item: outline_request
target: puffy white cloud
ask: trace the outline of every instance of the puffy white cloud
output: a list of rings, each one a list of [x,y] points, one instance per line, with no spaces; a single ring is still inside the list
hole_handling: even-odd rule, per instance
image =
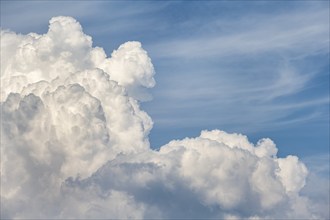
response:
[[[44,80],[50,81],[55,79],[64,80],[70,74],[76,73],[80,71],[98,68],[106,72],[110,78],[128,91],[130,96],[134,96],[133,92],[144,87],[150,88],[154,86],[155,82],[153,78],[154,70],[151,60],[142,48],[140,42],[128,42],[120,46],[118,50],[114,51],[111,58],[107,58],[103,49],[98,47],[92,48],[92,38],[84,34],[81,26],[75,19],[68,17],[55,17],[50,20],[49,30],[46,34],[42,35],[31,33],[25,36],[19,35],[9,31],[1,31],[3,58],[1,64],[3,88],[1,92],[1,101],[11,92],[20,92],[23,87],[31,83],[37,82]],[[140,99],[146,98],[139,94]]]
[[[277,148],[271,139],[262,139],[255,145],[249,142],[246,136],[239,134],[230,134],[220,130],[202,131],[199,137],[172,141],[162,147],[157,151],[150,148],[148,138],[153,123],[150,117],[140,109],[139,102],[148,98],[145,89],[155,86],[154,70],[151,60],[138,42],[128,42],[122,45],[108,58],[102,48],[92,47],[92,38],[84,34],[79,23],[71,17],[56,17],[51,19],[48,32],[43,35],[33,34],[21,35],[5,30],[1,31],[1,51],[4,59],[1,59],[1,109],[2,113],[1,128],[1,194],[2,218],[196,218],[278,218],[296,218],[326,217],[311,206],[309,198],[299,194],[305,183],[308,172],[304,164],[296,157],[277,158]]]

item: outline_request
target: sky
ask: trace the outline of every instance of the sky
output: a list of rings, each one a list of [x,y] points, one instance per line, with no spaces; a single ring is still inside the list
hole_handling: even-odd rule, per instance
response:
[[[131,152],[130,146],[134,143],[137,149],[145,150],[150,140],[150,148],[158,150],[169,157],[170,151],[175,146],[193,146],[186,149],[188,155],[197,144],[214,146],[201,139],[217,140],[219,145],[232,146],[236,139],[246,143],[238,136],[229,135],[233,133],[247,135],[250,144],[243,144],[247,150],[251,143],[259,147],[258,140],[269,137],[277,146],[267,142],[267,155],[271,157],[288,158],[285,163],[274,160],[281,167],[292,165],[301,178],[312,183],[303,189],[303,194],[317,200],[329,184],[329,1],[111,1],[1,1],[1,28],[25,35],[32,32],[41,35],[47,33],[50,20],[56,16],[71,16],[80,23],[84,34],[91,36],[91,41],[79,35],[70,35],[70,29],[64,29],[63,36],[85,40],[80,44],[86,47],[100,47],[111,60],[101,64],[100,58],[91,58],[93,63],[104,71],[119,72],[110,74],[110,78],[128,93],[111,93],[109,97],[128,97],[130,107],[113,103],[101,96],[102,92],[94,93],[89,91],[89,86],[80,85],[93,96],[97,97],[107,119],[108,111],[123,118],[124,123],[113,120],[115,127],[109,128],[108,134],[116,151]],[[211,197],[212,192],[225,193],[210,185],[204,185],[190,176],[204,177],[202,173],[192,173],[185,170],[179,170],[190,180],[192,189],[205,206],[190,205],[212,216],[216,211],[205,210],[206,205],[228,211],[223,217],[234,216],[276,216],[267,209],[278,203],[261,196],[259,202],[262,209],[268,210],[263,213],[251,213],[233,198],[228,202]],[[130,160],[118,158],[113,163],[121,169],[113,171],[111,163],[95,173],[100,164],[110,159],[95,154],[88,170],[81,174],[83,178],[94,173],[101,180],[106,173],[120,177],[120,173],[128,173],[125,163],[150,163],[154,161],[151,155]],[[147,192],[136,194],[139,188],[130,187],[123,189],[116,187],[121,183],[111,182],[118,192],[111,193],[110,202],[122,197],[139,214],[166,216],[166,212],[158,207],[148,213],[141,211],[146,203],[144,196]],[[5,99],[11,91],[26,95],[32,88],[20,90],[19,84],[35,83],[34,78],[18,81],[15,88],[9,76],[2,84]],[[73,177],[80,161],[65,165],[59,174],[60,178]],[[126,53],[131,50],[138,54],[126,67],[121,66]],[[303,187],[288,182],[283,182],[286,193],[297,192]],[[304,162],[311,174],[308,179],[304,169],[288,155],[295,155]],[[49,71],[47,77],[42,71],[40,80],[51,80],[57,73],[45,66],[40,69]],[[86,69],[83,63],[70,61],[67,67],[79,71]],[[119,109],[135,109],[137,115],[130,115],[130,110],[111,112],[106,103]],[[123,137],[120,129],[130,123],[133,127],[126,135],[134,138]],[[18,72],[25,71],[14,66],[24,62],[18,58],[9,67]],[[127,41],[140,41],[143,49],[134,43],[116,49]],[[81,47],[70,53],[85,59]],[[325,214],[327,210],[320,206],[310,212]],[[89,184],[105,185],[92,178],[85,181]],[[176,177],[169,176],[175,187],[181,183]],[[40,95],[43,103],[56,103],[48,98]],[[69,57],[55,63],[61,71],[61,62],[69,62]],[[69,77],[62,85],[80,80]],[[63,145],[72,143],[59,135]],[[11,114],[8,124],[18,123]],[[217,134],[226,136],[228,132],[228,139],[216,139]],[[142,205],[131,202],[131,193],[136,201],[142,201]],[[84,184],[76,180],[71,187],[76,184],[82,189]],[[282,194],[274,190],[274,198],[281,198]],[[99,152],[107,152],[106,147],[100,144]],[[75,158],[71,151],[65,151],[69,158]],[[38,102],[32,96],[28,101],[21,98],[25,102]],[[97,136],[101,134],[93,130],[88,135]],[[292,174],[280,173],[282,180]],[[143,125],[143,132],[138,132],[139,122]],[[211,132],[215,129],[220,129],[227,133]],[[66,49],[59,46],[52,53]],[[6,78],[7,69],[2,70],[2,75]],[[9,205],[7,213],[15,213]],[[61,33],[54,27],[54,36]],[[33,46],[41,51],[42,47],[38,44]],[[321,184],[319,191],[312,186]],[[264,154],[252,151],[258,157]],[[6,53],[1,56],[7,63]],[[100,72],[96,80],[103,79]],[[261,193],[267,189],[257,187]],[[79,125],[63,116],[68,122]],[[291,196],[287,202],[294,204]],[[181,191],[186,197],[189,192]],[[54,46],[61,42],[54,40]],[[75,89],[70,87],[67,94]],[[159,193],[164,191],[151,188]],[[14,145],[22,140],[18,138]],[[47,65],[40,61],[40,66]],[[122,149],[123,143],[128,148]],[[171,174],[161,171],[166,176]],[[103,54],[98,50],[99,57]],[[86,116],[86,112],[79,113]],[[124,191],[124,195],[118,193]]]
[[[108,55],[124,41],[139,40],[150,56],[155,67],[157,85],[151,92],[154,100],[143,103],[143,107],[153,119],[155,123],[150,136],[153,147],[157,148],[174,138],[192,137],[198,134],[200,130],[219,128],[229,131],[245,133],[254,141],[265,136],[276,139],[281,155],[296,154],[303,157],[329,152],[329,10],[328,1],[274,1],[266,2],[260,1],[236,2],[218,1],[197,2],[163,1],[122,2],[112,1],[83,2],[29,1],[4,1],[2,5],[1,26],[20,33],[36,32],[41,34],[47,30],[47,20],[56,15],[66,15],[75,17],[82,25],[86,34],[93,36],[93,45],[103,47]]]

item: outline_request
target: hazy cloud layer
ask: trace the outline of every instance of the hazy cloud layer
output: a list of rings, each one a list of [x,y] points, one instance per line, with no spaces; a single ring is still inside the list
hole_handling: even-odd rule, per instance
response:
[[[150,58],[139,42],[127,42],[122,45],[108,57],[102,48],[92,46],[92,38],[84,34],[79,23],[71,17],[56,17],[51,19],[48,32],[43,35],[34,34],[22,35],[6,30],[1,30],[1,85],[2,135],[1,158],[1,218],[187,218],[199,217],[208,218],[328,218],[322,204],[312,204],[308,194],[302,196],[301,191],[305,186],[308,173],[306,166],[294,155],[278,159],[276,145],[268,138],[262,139],[255,145],[249,142],[246,136],[239,134],[230,134],[220,130],[202,131],[199,137],[180,140],[173,140],[156,151],[150,148],[148,137],[153,123],[150,117],[139,108],[139,102],[150,98],[145,89],[155,86],[154,69]]]

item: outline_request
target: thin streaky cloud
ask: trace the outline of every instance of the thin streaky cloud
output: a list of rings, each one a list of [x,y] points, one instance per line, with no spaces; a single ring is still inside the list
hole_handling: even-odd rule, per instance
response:
[[[270,15],[275,17],[270,19],[269,16],[265,16],[247,27],[239,27],[229,34],[219,34],[215,36],[210,35],[181,39],[169,39],[167,42],[150,45],[151,50],[159,51],[158,56],[169,58],[187,58],[191,59],[201,57],[216,56],[220,58],[222,57],[233,56],[243,54],[250,54],[254,55],[271,51],[293,51],[300,56],[302,54],[309,55],[312,53],[327,53],[325,49],[329,42],[328,35],[329,35],[328,22],[328,10],[324,9],[317,12],[298,12],[288,15]],[[243,20],[245,18],[239,18]]]

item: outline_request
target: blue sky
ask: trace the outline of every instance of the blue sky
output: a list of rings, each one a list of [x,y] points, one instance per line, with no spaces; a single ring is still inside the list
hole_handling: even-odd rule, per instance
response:
[[[306,158],[329,154],[329,1],[323,1],[191,1],[58,1],[1,1],[1,27],[25,34],[30,32],[45,33],[48,28],[48,20],[54,16],[63,15],[75,17],[84,28],[84,32],[93,37],[93,45],[103,47],[108,55],[121,44],[130,40],[140,41],[149,54],[156,70],[156,87],[151,90],[154,100],[142,104],[142,108],[150,115],[154,122],[154,127],[150,135],[150,140],[153,147],[158,148],[173,139],[198,136],[202,129],[217,129],[245,134],[254,142],[263,137],[269,137],[277,144],[280,156],[291,154]],[[322,156],[323,160],[329,161],[329,157]]]

